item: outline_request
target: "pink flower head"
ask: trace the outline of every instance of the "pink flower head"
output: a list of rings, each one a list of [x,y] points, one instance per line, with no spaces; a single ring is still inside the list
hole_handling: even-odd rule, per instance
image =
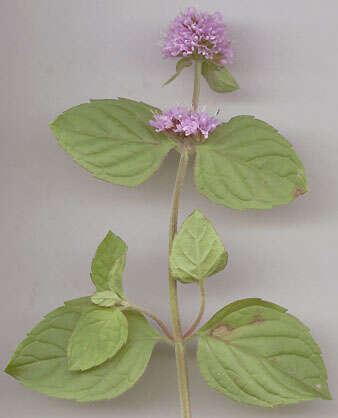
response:
[[[195,112],[179,106],[154,116],[154,120],[150,120],[149,122],[151,126],[155,127],[157,132],[166,131],[181,134],[185,136],[196,135],[203,135],[206,139],[210,133],[213,132],[219,123],[217,119],[204,112]]]
[[[162,48],[162,52],[165,58],[181,56],[185,57],[197,54],[208,60],[214,60],[223,65],[232,61],[233,55],[233,51],[230,43],[227,39],[226,28],[220,13],[209,14],[205,12],[198,13],[195,8],[188,8],[186,12],[182,13],[171,23]]]

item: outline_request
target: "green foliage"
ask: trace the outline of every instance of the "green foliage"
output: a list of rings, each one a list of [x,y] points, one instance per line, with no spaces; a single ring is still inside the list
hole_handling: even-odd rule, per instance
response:
[[[43,393],[53,397],[71,399],[81,402],[114,398],[132,387],[142,375],[149,361],[153,348],[160,336],[139,312],[129,311],[125,313],[128,323],[129,329],[127,342],[113,358],[94,368],[81,372],[68,370],[67,349],[68,342],[80,318],[82,310],[90,304],[90,298],[81,298],[69,302],[47,315],[44,320],[39,323],[18,346],[6,369],[7,373],[17,379],[26,387]]]
[[[273,304],[256,299],[246,299],[238,301],[223,308],[206,324],[194,335],[200,337],[197,356],[201,372],[207,383],[213,388],[234,400],[258,406],[269,407],[296,403],[314,398],[331,399],[327,384],[327,377],[324,363],[321,357],[319,348],[311,336],[308,329],[296,318],[286,313],[285,309]]]
[[[226,67],[224,66],[217,65],[209,61],[204,61],[202,65],[202,74],[206,80],[210,88],[215,91],[219,93],[232,92],[240,88],[239,87],[236,81]]]
[[[180,74],[184,68],[189,67],[192,65],[192,59],[188,57],[184,57],[186,58],[182,58],[177,62],[176,67],[176,73],[166,82],[162,85],[165,86],[167,85],[176,79]]]
[[[222,241],[210,222],[200,211],[195,210],[184,222],[174,240],[170,258],[170,267],[174,276],[183,283],[191,283],[195,281],[201,281],[225,268],[228,259],[228,255],[223,246]]]
[[[127,246],[122,239],[110,231],[109,232],[99,246],[93,260],[91,270],[91,278],[96,287],[98,292],[107,291],[112,291],[116,293],[116,295],[123,299],[125,297],[122,286],[122,273],[125,267],[126,259]]]
[[[113,291],[108,290],[104,291],[96,292],[91,298],[92,303],[99,306],[105,307],[109,307],[117,305],[119,305],[122,301],[120,297],[116,295],[117,294]]]
[[[265,209],[288,203],[297,196],[307,191],[307,184],[303,165],[287,140],[282,137],[274,128],[267,124],[250,116],[238,116],[233,118],[227,123],[221,123],[210,136],[208,140],[196,147],[195,180],[199,192],[215,203],[224,205],[234,209],[243,210],[248,208],[253,209]]]
[[[76,162],[98,178],[116,184],[126,186],[135,186],[145,181],[158,169],[167,153],[176,145],[162,133],[157,133],[149,124],[149,120],[153,118],[153,113],[160,110],[146,104],[126,99],[119,98],[118,100],[93,100],[89,103],[82,104],[66,111],[62,114],[50,125],[54,135],[66,152],[70,153]]]
[[[69,340],[67,352],[69,361],[69,369],[73,371],[78,370],[86,370],[101,364],[109,358],[113,357],[127,341],[128,333],[128,324],[126,319],[122,312],[117,308],[104,308],[94,305],[90,305],[84,308],[73,332]]]
[[[271,126],[250,116],[239,116],[219,125],[206,141],[202,134],[186,136],[182,133],[175,134],[169,125],[166,133],[159,133],[148,123],[160,110],[145,103],[119,98],[115,100],[93,100],[65,111],[50,126],[61,147],[96,178],[124,186],[137,186],[157,171],[168,152],[173,148],[182,153],[174,191],[170,230],[170,265],[169,280],[173,330],[172,334],[161,320],[149,311],[131,305],[125,296],[122,284],[122,275],[126,262],[127,246],[121,238],[109,231],[97,250],[91,266],[91,278],[97,290],[94,295],[69,301],[49,314],[32,329],[16,349],[5,371],[21,382],[26,387],[54,397],[84,402],[115,398],[133,386],[145,371],[155,344],[161,339],[175,346],[182,416],[191,416],[184,344],[193,337],[199,337],[197,356],[200,370],[208,385],[236,401],[263,407],[292,404],[315,398],[330,399],[325,367],[319,348],[304,325],[280,306],[257,299],[243,299],[222,308],[203,326],[193,334],[204,312],[205,300],[203,281],[226,267],[228,256],[219,235],[200,211],[196,210],[186,219],[176,235],[179,200],[189,155],[196,150],[195,181],[199,192],[215,203],[239,210],[250,209],[266,209],[288,203],[308,189],[303,165],[289,143]],[[195,112],[198,108],[201,74],[212,90],[221,93],[236,91],[240,87],[227,68],[199,57],[198,51],[193,51],[192,57],[181,58],[176,65],[176,72],[164,85],[169,84],[196,60],[192,106]],[[200,283],[201,307],[196,320],[184,335],[181,331],[176,286],[176,279],[184,283]],[[166,338],[152,328],[140,311],[151,317],[164,332]],[[219,63],[222,56],[216,54],[214,61]]]

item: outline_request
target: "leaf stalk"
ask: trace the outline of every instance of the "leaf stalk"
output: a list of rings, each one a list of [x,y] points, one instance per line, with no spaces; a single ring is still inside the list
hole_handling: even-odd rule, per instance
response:
[[[195,330],[199,324],[203,316],[205,309],[205,295],[204,280],[203,280],[199,282],[200,288],[201,300],[201,304],[200,309],[198,315],[196,319],[192,325],[187,332],[183,335],[184,340],[190,336]]]
[[[126,310],[135,310],[146,315],[155,321],[160,328],[164,333],[170,341],[170,345],[173,341],[174,343],[174,338],[167,327],[162,320],[157,317],[156,315],[144,308],[132,305],[130,305],[123,309]]]

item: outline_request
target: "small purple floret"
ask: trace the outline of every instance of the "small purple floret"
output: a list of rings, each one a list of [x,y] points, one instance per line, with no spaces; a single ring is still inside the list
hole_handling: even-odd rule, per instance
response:
[[[222,65],[232,62],[233,55],[233,51],[230,43],[227,39],[226,28],[220,13],[211,14],[204,12],[197,12],[195,8],[188,8],[185,12],[181,13],[171,24],[162,47],[162,52],[165,58],[181,56],[186,57],[197,54],[208,60],[213,60]]]
[[[214,131],[217,126],[220,122],[216,118],[211,116],[204,112],[195,112],[179,106],[178,107],[165,111],[161,114],[153,116],[155,120],[150,120],[149,122],[151,126],[155,127],[157,132],[166,131],[185,135],[183,136],[197,135],[201,135],[208,139],[209,134]]]

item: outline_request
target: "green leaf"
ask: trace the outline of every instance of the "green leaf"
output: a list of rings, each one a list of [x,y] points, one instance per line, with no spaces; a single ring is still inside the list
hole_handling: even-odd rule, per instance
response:
[[[127,246],[121,238],[109,231],[104,239],[99,246],[93,260],[91,270],[91,278],[96,287],[98,292],[109,290],[115,292],[121,299],[125,298],[122,286],[122,273],[125,267],[126,259]]]
[[[104,308],[93,305],[90,305],[83,310],[75,329],[69,340],[67,352],[69,361],[69,369],[73,371],[78,370],[86,370],[101,364],[109,358],[113,357],[127,341],[128,333],[128,324],[126,319],[122,312],[117,308]]]
[[[108,290],[104,291],[96,292],[91,298],[92,303],[99,306],[105,307],[109,307],[117,305],[119,305],[121,301],[121,298],[113,291]]]
[[[331,399],[327,384],[327,376],[324,363],[319,348],[311,336],[308,329],[296,318],[286,313],[285,309],[273,304],[256,299],[244,299],[236,302],[222,309],[204,326],[195,335],[200,336],[197,355],[200,370],[208,385],[234,400],[258,406],[269,407],[296,403],[314,398]]]
[[[205,78],[210,88],[215,91],[220,93],[231,92],[236,91],[239,87],[236,81],[226,67],[224,66],[217,65],[209,61],[204,61],[202,65],[202,74]]]
[[[162,85],[165,86],[167,85],[176,79],[180,74],[183,69],[192,65],[192,61],[191,58],[185,57],[186,58],[182,58],[177,62],[176,67],[176,73],[166,82]]]
[[[68,341],[80,317],[82,309],[90,303],[90,297],[70,302],[48,314],[44,320],[38,324],[18,346],[5,372],[16,378],[26,387],[43,393],[53,397],[71,399],[81,402],[115,398],[130,388],[139,380],[146,368],[154,346],[161,337],[149,324],[145,318],[139,312],[129,311],[125,313],[129,327],[128,339],[126,344],[113,358],[94,368],[81,372],[68,370],[67,349]]]
[[[162,133],[156,133],[154,128],[149,125],[149,120],[153,118],[153,114],[159,110],[144,103],[120,98],[116,100],[93,100],[89,103],[82,104],[66,111],[62,114],[50,125],[54,135],[64,150],[70,154],[76,162],[98,178],[116,184],[124,186],[135,186],[145,181],[158,169],[167,153],[176,145]]]
[[[195,179],[199,192],[215,203],[224,205],[234,209],[243,210],[247,208],[254,209],[265,209],[288,203],[297,196],[307,191],[307,184],[303,165],[287,140],[280,135],[273,127],[251,116],[238,116],[233,118],[227,123],[220,124],[206,142],[196,146]]]
[[[174,240],[170,258],[170,267],[174,276],[183,283],[191,283],[195,281],[201,281],[225,268],[228,259],[228,255],[223,246],[221,239],[208,219],[199,211],[195,210],[184,222]]]

